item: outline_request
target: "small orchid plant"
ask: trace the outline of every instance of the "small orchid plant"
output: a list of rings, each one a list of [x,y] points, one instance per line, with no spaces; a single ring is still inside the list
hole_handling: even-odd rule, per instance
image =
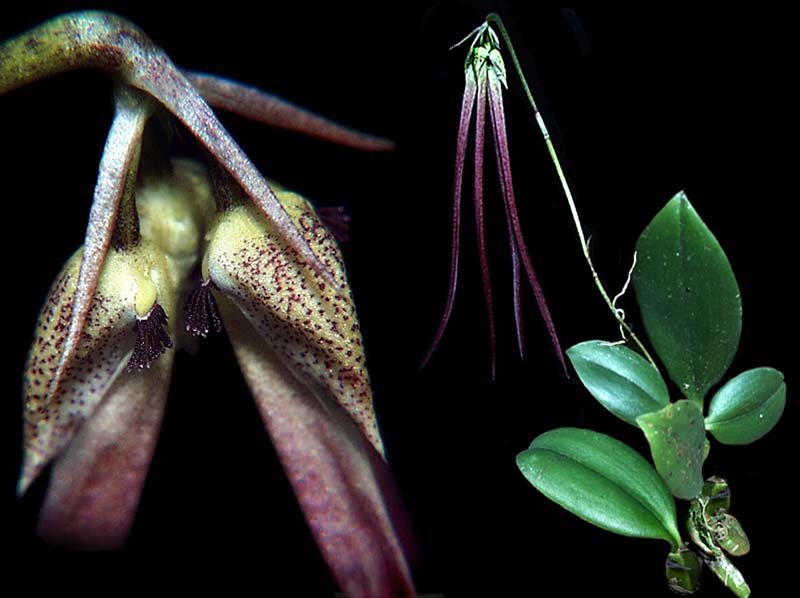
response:
[[[683,193],[678,194],[660,211],[642,233],[636,246],[637,259],[632,278],[645,330],[670,379],[682,395],[672,399],[666,380],[650,362],[623,343],[594,340],[581,342],[566,352],[583,385],[603,407],[644,434],[654,465],[618,440],[590,430],[563,428],[542,433],[516,458],[520,471],[538,490],[565,508],[597,526],[627,536],[664,539],[670,546],[665,568],[669,587],[679,594],[695,593],[704,564],[738,597],[750,596],[750,587],[730,558],[748,554],[751,545],[740,523],[731,512],[731,491],[727,481],[714,475],[704,481],[703,466],[711,446],[708,434],[723,445],[747,445],[761,438],[775,426],[782,415],[787,398],[783,373],[771,367],[756,367],[738,374],[710,393],[731,365],[739,343],[742,319],[740,291],[726,254]],[[685,528],[693,550],[681,535],[675,498],[688,501]]]
[[[673,401],[656,362],[615,305],[622,293],[611,300],[594,268],[573,197],[546,126],[538,110],[507,33],[498,16],[493,14],[467,38],[473,37],[465,67],[466,82],[457,147],[453,221],[453,253],[448,301],[432,347],[436,348],[449,318],[456,286],[461,186],[468,127],[476,103],[475,205],[480,259],[494,355],[494,333],[482,214],[482,173],[483,133],[487,96],[492,120],[498,166],[508,221],[514,279],[514,306],[518,340],[522,354],[519,287],[520,260],[524,266],[554,345],[561,354],[551,319],[522,240],[514,201],[501,92],[508,84],[495,25],[502,36],[534,113],[565,193],[585,258],[598,290],[620,326],[622,341],[589,341],[573,346],[566,353],[582,383],[607,410],[645,433],[655,468],[634,450],[608,436],[590,430],[563,428],[542,433],[517,459],[517,466],[529,482],[553,501],[599,527],[628,536],[665,539],[670,545],[665,571],[670,589],[680,594],[695,593],[704,563],[737,597],[750,596],[748,583],[729,557],[747,554],[750,544],[739,521],[730,512],[731,494],[727,481],[713,475],[704,481],[702,469],[710,447],[707,432],[722,444],[742,445],[754,442],[771,430],[780,419],[787,398],[783,373],[768,367],[753,368],[736,376],[714,391],[704,413],[709,392],[724,376],[737,350],[741,331],[741,299],[738,285],[724,251],[682,192],[675,196],[640,235],[626,289],[632,278],[646,332],[669,377],[683,396]],[[674,497],[688,501],[686,530],[694,550],[681,537]]]
[[[55,73],[78,68],[98,68],[113,76],[115,113],[101,161],[84,244],[67,262],[52,287],[40,315],[24,379],[25,455],[17,491],[21,496],[51,462],[50,481],[37,530],[49,542],[77,549],[115,549],[125,544],[159,433],[175,350],[196,343],[192,338],[225,329],[274,445],[321,552],[342,590],[351,596],[388,596],[414,593],[406,551],[400,539],[405,533],[405,514],[399,509],[377,425],[356,313],[336,239],[311,203],[299,195],[267,181],[223,128],[210,105],[260,121],[366,150],[389,150],[388,141],[350,130],[256,89],[214,76],[181,71],[141,30],[115,14],[81,12],[60,16],[0,45],[0,94]],[[206,162],[168,159],[167,149],[142,141],[173,118],[183,125],[205,150]],[[334,213],[333,228],[341,232],[344,220]]]

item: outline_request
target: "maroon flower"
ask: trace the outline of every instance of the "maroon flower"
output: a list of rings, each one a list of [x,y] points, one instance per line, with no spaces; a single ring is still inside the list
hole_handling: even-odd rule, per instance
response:
[[[440,342],[452,311],[457,283],[458,271],[462,184],[469,129],[473,113],[475,113],[474,204],[481,272],[490,332],[492,379],[495,375],[495,339],[493,307],[483,214],[483,169],[486,110],[488,104],[501,189],[507,219],[512,268],[514,312],[519,353],[523,357],[524,347],[521,308],[521,276],[524,269],[550,337],[565,372],[566,365],[551,316],[527,250],[520,227],[514,194],[502,96],[502,88],[507,86],[505,66],[499,48],[499,39],[487,22],[477,28],[465,64],[465,87],[457,143],[454,189],[452,239],[452,253],[449,288],[444,312],[430,348],[423,362],[427,363]]]

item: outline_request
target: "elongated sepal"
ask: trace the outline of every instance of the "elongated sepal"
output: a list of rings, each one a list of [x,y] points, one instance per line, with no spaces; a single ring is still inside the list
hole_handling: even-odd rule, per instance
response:
[[[122,548],[127,538],[138,506],[140,495],[158,437],[169,384],[173,352],[162,356],[146,370],[123,371],[108,389],[101,404],[80,429],[64,452],[55,460],[46,497],[39,518],[37,533],[50,543],[79,549],[105,550]]]
[[[209,277],[222,294],[237,306],[267,344],[300,379],[317,393],[333,399],[351,416],[378,452],[384,454],[372,403],[372,397],[356,311],[347,285],[341,253],[330,232],[323,226],[311,205],[299,195],[279,189],[280,202],[298,229],[335,278],[335,287],[318,275],[301,256],[285,243],[267,219],[250,205],[241,205],[223,212],[209,234],[209,244],[205,260]]]
[[[343,409],[338,396],[312,378],[293,369],[285,359],[264,342],[262,335],[242,314],[238,305],[221,296],[219,304],[223,319],[238,360],[310,529],[341,590],[348,596],[383,597],[415,595],[407,558],[409,528],[386,464],[348,412]]]
[[[388,151],[394,148],[394,143],[390,140],[363,133],[337,123],[260,89],[218,76],[195,72],[184,72],[202,96],[213,108],[225,110],[260,123],[301,133],[353,148],[369,151]]]
[[[703,562],[692,550],[682,546],[679,550],[669,553],[666,562],[666,574],[668,586],[670,590],[677,594],[684,595],[690,595],[695,593],[700,587],[700,579],[703,567]]]
[[[457,285],[460,248],[461,200],[463,183],[463,175],[470,123],[474,110],[477,91],[477,82],[473,68],[467,67],[465,73],[466,79],[457,140],[454,183],[453,189],[452,230],[452,247],[448,291],[444,310],[432,342],[421,364],[423,368],[430,359],[440,343],[452,313]]]

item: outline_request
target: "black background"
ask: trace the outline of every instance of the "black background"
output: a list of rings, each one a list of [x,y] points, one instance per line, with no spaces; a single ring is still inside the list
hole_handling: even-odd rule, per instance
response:
[[[352,216],[351,241],[343,247],[367,349],[376,405],[393,470],[413,521],[419,545],[415,577],[420,593],[456,595],[566,595],[599,589],[618,596],[669,596],[662,577],[666,543],[618,537],[584,523],[545,499],[522,478],[513,459],[540,433],[558,426],[579,426],[606,432],[646,453],[642,434],[606,413],[575,381],[564,378],[527,288],[524,294],[527,352],[523,362],[515,354],[506,231],[495,175],[487,174],[487,225],[496,310],[498,379],[490,381],[488,331],[477,265],[469,193],[465,199],[460,283],[451,324],[429,366],[418,369],[443,308],[449,268],[451,191],[465,49],[447,50],[492,11],[500,9],[556,141],[587,229],[598,269],[610,290],[623,284],[637,235],[671,196],[683,188],[728,254],[742,290],[745,328],[732,373],[767,364],[782,370],[793,385],[787,341],[794,331],[789,284],[796,270],[789,209],[796,188],[789,184],[787,151],[795,155],[785,96],[790,70],[786,16],[769,10],[703,9],[661,2],[630,8],[571,5],[583,29],[578,31],[559,3],[465,2],[418,3],[221,5],[213,9],[129,2],[96,4],[132,18],[183,67],[214,72],[262,87],[349,125],[397,140],[391,154],[366,154],[222,116],[227,127],[263,172],[324,205],[345,204]],[[32,533],[45,479],[20,501],[12,498],[20,460],[20,380],[36,316],[50,283],[65,259],[81,242],[98,163],[111,115],[110,82],[103,74],[74,71],[0,97],[0,139],[2,143],[4,338],[2,425],[5,445],[1,487],[11,522],[3,533],[17,574],[38,584],[93,592],[142,587],[255,589],[265,595],[331,595],[336,589],[308,532],[223,335],[206,342],[197,356],[178,355],[164,426],[127,549],[119,554],[76,554],[46,547]],[[508,123],[517,197],[524,233],[565,348],[588,338],[615,338],[616,328],[592,286],[557,179],[509,61]],[[797,419],[791,391],[784,418],[769,436],[746,448],[714,445],[705,470],[731,479],[734,511],[750,534],[753,552],[738,562],[757,595],[772,596],[790,580],[790,553],[776,541],[797,536],[796,516],[787,509],[795,467],[791,431]],[[2,40],[63,11],[91,6],[74,3],[32,5],[0,18]],[[707,574],[702,596],[728,594]],[[632,323],[639,319],[631,294],[625,303]]]

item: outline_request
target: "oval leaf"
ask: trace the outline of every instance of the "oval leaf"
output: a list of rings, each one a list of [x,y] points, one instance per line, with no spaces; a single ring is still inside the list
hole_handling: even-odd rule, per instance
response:
[[[669,404],[668,390],[664,381],[655,368],[640,355],[623,345],[612,345],[603,341],[587,341],[569,348],[567,354],[583,384],[602,405],[618,417],[635,426],[637,417],[646,413],[658,410]]]
[[[664,480],[674,496],[684,499],[691,499],[697,496],[703,487],[702,466],[704,458],[705,436],[702,413],[695,403],[683,399],[658,411],[637,417],[637,423],[644,432],[649,444],[656,469]]]
[[[764,367],[746,371],[727,382],[714,396],[710,404],[706,427],[716,439],[725,444],[740,445],[750,443],[760,438],[772,429],[782,415],[786,398],[786,387],[782,373],[772,368]]]
[[[566,509],[587,521],[607,530],[627,536],[665,539],[675,549],[682,544],[677,526],[674,501],[663,481],[647,461],[628,446],[608,436],[588,430],[572,428],[563,428],[549,431],[536,438],[528,449],[517,456],[517,464],[522,473],[540,492]]]
[[[720,245],[692,207],[685,195],[681,191],[656,215],[637,241],[637,262],[633,279],[644,325],[651,341],[669,374],[687,398],[701,401],[710,387],[718,381],[729,366],[737,349],[741,330],[741,305],[739,289],[727,258]]]

